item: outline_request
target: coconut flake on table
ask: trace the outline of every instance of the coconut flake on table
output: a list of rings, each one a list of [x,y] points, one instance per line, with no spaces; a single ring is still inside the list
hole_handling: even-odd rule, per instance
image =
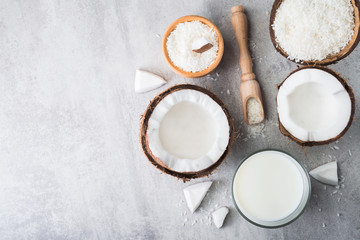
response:
[[[320,182],[331,185],[338,185],[337,163],[336,161],[335,161],[320,166],[310,171],[309,174],[314,178]]]
[[[136,70],[135,83],[135,92],[140,93],[141,93],[153,90],[167,83],[166,82],[162,77],[161,77],[153,73],[146,71],[140,70]]]
[[[217,56],[218,48],[218,38],[216,32],[211,28],[205,24],[199,21],[192,21],[190,22],[179,23],[173,31],[172,31],[167,39],[166,46],[169,57],[175,66],[187,72],[199,72],[208,68],[215,60]],[[208,39],[209,43],[213,45],[210,49],[202,53],[197,53],[192,50],[192,45],[195,40],[200,38],[204,38]]]
[[[353,37],[355,24],[354,13],[354,9],[350,0],[283,0],[276,12],[275,20],[272,26],[275,34],[275,40],[284,51],[289,55],[289,59],[295,59],[297,62],[302,61],[311,61],[322,60],[331,55],[337,54],[346,47],[349,42]]]
[[[222,207],[212,212],[213,221],[215,225],[217,228],[221,228],[223,225],[224,221],[226,217],[229,212],[229,209],[226,207]]]
[[[184,194],[188,207],[193,214],[195,211],[200,205],[205,196],[212,184],[211,180],[206,182],[203,182],[191,185],[183,189]]]

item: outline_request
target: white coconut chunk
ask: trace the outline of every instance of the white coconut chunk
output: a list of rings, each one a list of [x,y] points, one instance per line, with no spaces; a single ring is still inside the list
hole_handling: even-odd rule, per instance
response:
[[[279,119],[286,130],[295,137],[303,141],[325,141],[337,137],[346,127],[350,119],[351,113],[351,100],[347,91],[335,76],[323,70],[312,68],[307,68],[293,73],[285,80],[279,89],[277,100]]]
[[[199,53],[202,53],[208,50],[213,47],[212,43],[211,42],[208,38],[204,37],[200,37],[202,38],[197,38],[193,41],[192,46],[192,51]]]
[[[183,190],[188,207],[193,214],[195,211],[200,205],[205,196],[212,184],[212,181],[206,181],[208,182],[203,182],[195,184],[189,186],[184,189]]]
[[[224,221],[226,217],[229,212],[229,209],[226,207],[222,207],[212,212],[213,221],[215,225],[217,228],[221,228],[223,225]]]
[[[229,141],[229,122],[222,108],[209,96],[199,91],[190,89],[183,89],[170,94],[158,103],[149,119],[148,130],[148,136],[150,151],[157,157],[169,168],[178,172],[193,172],[202,170],[207,168],[213,164],[220,158],[227,148]]]
[[[162,77],[147,71],[140,70],[136,70],[135,83],[135,92],[140,93],[141,93],[153,90],[167,83],[166,82]]]
[[[338,185],[337,163],[336,161],[335,161],[320,166],[310,171],[309,174],[314,178],[320,182],[330,185],[334,185],[334,186]]]

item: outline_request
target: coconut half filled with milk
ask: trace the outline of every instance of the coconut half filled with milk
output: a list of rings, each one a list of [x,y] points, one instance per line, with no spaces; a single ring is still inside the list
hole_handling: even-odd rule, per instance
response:
[[[303,67],[294,71],[280,84],[277,99],[277,108],[279,120],[280,131],[286,136],[298,143],[304,146],[309,146],[326,144],[336,140],[343,136],[351,124],[354,116],[355,108],[355,101],[353,92],[344,79],[331,69],[323,67]]]
[[[214,169],[220,165],[229,151],[233,140],[233,122],[225,105],[216,95],[205,89],[194,85],[177,85],[170,88],[159,95],[150,103],[142,119],[140,134],[142,148],[145,154],[152,164],[164,172],[171,175],[185,180],[209,175]]]

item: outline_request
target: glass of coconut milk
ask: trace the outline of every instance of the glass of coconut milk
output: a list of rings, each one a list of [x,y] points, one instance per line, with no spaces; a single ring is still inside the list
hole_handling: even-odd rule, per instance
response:
[[[241,215],[250,222],[258,226],[268,228],[274,228],[281,227],[290,223],[297,219],[302,213],[310,198],[311,192],[311,185],[309,176],[304,166],[293,157],[283,151],[270,149],[268,150],[262,150],[254,153],[243,160],[238,167],[233,179],[232,189],[234,204]]]

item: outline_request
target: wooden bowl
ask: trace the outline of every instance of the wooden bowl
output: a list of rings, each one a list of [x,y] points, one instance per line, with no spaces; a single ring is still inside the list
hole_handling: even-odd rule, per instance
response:
[[[164,57],[167,63],[174,72],[182,76],[189,78],[195,78],[204,76],[208,74],[216,68],[220,62],[222,58],[224,50],[224,44],[223,39],[221,33],[217,27],[209,20],[201,16],[189,15],[190,16],[185,16],[178,19],[171,24],[167,29],[163,37],[162,44],[162,49]],[[192,21],[200,21],[214,30],[217,36],[218,40],[218,50],[217,55],[215,60],[209,67],[204,70],[197,72],[189,72],[185,71],[174,65],[169,56],[166,45],[168,36],[169,36],[179,23],[188,22]]]
[[[297,64],[310,65],[321,65],[323,66],[335,63],[349,55],[356,47],[360,39],[359,31],[360,27],[359,6],[360,8],[359,0],[350,0],[354,8],[355,22],[354,34],[348,45],[337,54],[331,55],[324,59],[319,61],[304,61],[296,62],[295,59],[289,59]],[[275,34],[272,26],[274,22],[277,10],[281,4],[283,0],[275,0],[273,4],[270,16],[270,22],[269,27],[271,40],[276,50],[282,55],[287,58],[290,56],[278,45],[275,39]]]

